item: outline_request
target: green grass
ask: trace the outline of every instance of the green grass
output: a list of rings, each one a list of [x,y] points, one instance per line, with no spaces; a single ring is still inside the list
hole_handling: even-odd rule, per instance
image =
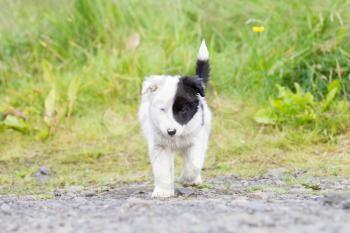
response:
[[[129,1],[125,0],[111,1],[78,0],[74,1],[29,0],[24,3],[20,1],[0,0],[0,112],[21,112],[28,118],[0,125],[0,192],[42,192],[71,184],[88,185],[114,184],[119,182],[151,180],[151,173],[144,141],[141,136],[136,116],[142,78],[149,73],[186,74],[194,72],[195,57],[201,38],[206,38],[210,52],[212,71],[208,99],[214,115],[213,130],[204,173],[204,177],[227,174],[234,174],[249,177],[263,175],[270,167],[286,167],[292,171],[302,169],[313,175],[335,175],[350,176],[349,137],[349,120],[344,121],[343,131],[330,135],[325,135],[316,128],[282,125],[274,126],[258,125],[254,120],[255,113],[277,94],[276,83],[294,89],[294,82],[299,83],[303,89],[312,93],[317,101],[324,99],[328,83],[338,78],[341,88],[337,99],[344,100],[349,98],[350,31],[349,2],[340,0],[310,1],[295,0],[289,1],[272,1],[264,0],[242,1],[217,0],[209,1]],[[36,182],[35,174],[41,166],[50,167],[54,177],[46,184]],[[265,26],[265,32],[254,33],[252,26]],[[131,42],[131,37],[140,37],[140,42],[137,46]]]

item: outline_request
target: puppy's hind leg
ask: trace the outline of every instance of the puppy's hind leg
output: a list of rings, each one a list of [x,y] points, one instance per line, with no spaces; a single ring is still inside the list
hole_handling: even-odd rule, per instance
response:
[[[174,153],[169,150],[161,148],[153,148],[150,152],[150,157],[153,171],[155,186],[154,190],[151,197],[169,197],[174,195]]]
[[[204,163],[206,151],[207,149],[207,141],[203,139],[202,143],[197,144],[192,146],[185,151],[184,154],[184,170],[181,179],[181,183],[186,186],[191,185],[197,185],[202,183],[201,175],[201,171]]]

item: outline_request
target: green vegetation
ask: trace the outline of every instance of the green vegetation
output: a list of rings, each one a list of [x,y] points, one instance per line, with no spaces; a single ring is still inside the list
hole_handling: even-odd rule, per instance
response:
[[[195,188],[200,189],[212,189],[213,187],[213,186],[207,183],[204,183],[194,186]]]
[[[319,185],[317,184],[310,184],[304,183],[302,184],[305,188],[309,189],[316,190],[316,191],[321,189]]]
[[[196,54],[201,38],[206,38],[210,53],[212,71],[208,99],[214,115],[212,136],[203,177],[225,174],[234,174],[244,176],[259,176],[272,167],[286,167],[291,171],[304,170],[313,175],[335,175],[350,176],[349,138],[350,44],[350,2],[342,0],[307,1],[302,0],[280,1],[266,0],[236,1],[226,0],[164,1],[148,0],[144,1],[128,0],[109,1],[77,0],[72,1],[34,0],[20,1],[0,0],[0,192],[41,192],[68,185],[101,185],[150,179],[150,168],[146,153],[146,146],[140,134],[136,116],[142,78],[148,74],[164,74],[193,73]],[[34,176],[41,166],[49,167],[53,176],[47,183],[41,184]]]
[[[258,123],[285,126],[285,125],[309,127],[317,132],[323,133],[326,136],[332,136],[345,130],[348,123],[349,117],[348,108],[349,110],[348,102],[344,100],[340,100],[336,99],[338,92],[339,94],[340,87],[339,80],[333,80],[328,86],[325,98],[320,101],[315,101],[314,95],[309,92],[304,93],[299,84],[295,83],[296,92],[294,94],[290,89],[281,86],[277,86],[278,90],[278,94],[277,98],[270,100],[270,104],[268,108],[262,109],[256,113],[255,119]]]

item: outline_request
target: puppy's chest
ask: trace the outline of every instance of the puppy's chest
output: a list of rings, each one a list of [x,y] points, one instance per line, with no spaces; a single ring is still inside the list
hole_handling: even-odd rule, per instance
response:
[[[176,150],[181,150],[190,147],[193,143],[193,141],[191,137],[176,137],[174,138],[163,138],[159,141],[159,145],[162,147],[171,148],[169,149]]]

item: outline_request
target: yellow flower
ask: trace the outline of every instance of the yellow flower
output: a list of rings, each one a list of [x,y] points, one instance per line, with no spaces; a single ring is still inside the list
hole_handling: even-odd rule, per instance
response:
[[[260,26],[256,26],[252,28],[254,32],[259,33],[264,32],[265,28],[266,27]]]

